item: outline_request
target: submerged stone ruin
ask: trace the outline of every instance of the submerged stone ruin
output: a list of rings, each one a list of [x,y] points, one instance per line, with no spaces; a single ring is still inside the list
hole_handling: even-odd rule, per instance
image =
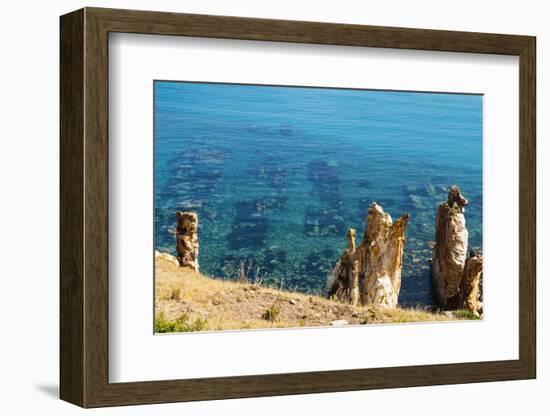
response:
[[[409,218],[408,214],[405,214],[393,223],[391,216],[374,202],[370,207],[365,218],[366,227],[363,239],[357,248],[355,244],[355,229],[348,229],[348,246],[341,258],[327,279],[327,291],[328,297],[334,297],[340,300],[354,304],[369,305],[379,307],[396,307],[398,303],[398,298],[401,285],[401,276],[402,260],[405,243],[405,233]]]
[[[437,300],[442,307],[448,309],[465,309],[475,313],[481,313],[482,309],[480,294],[480,281],[482,277],[482,256],[472,250],[467,257],[468,241],[468,233],[464,213],[464,207],[468,204],[468,200],[462,196],[460,189],[456,186],[452,186],[448,194],[448,199],[439,206],[437,213],[435,225],[435,243],[433,251],[431,274]]]

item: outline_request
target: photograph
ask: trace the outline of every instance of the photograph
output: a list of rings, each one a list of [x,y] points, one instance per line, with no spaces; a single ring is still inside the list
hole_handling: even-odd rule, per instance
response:
[[[238,330],[476,320],[483,319],[483,94],[476,94],[273,85],[263,85],[154,80],[154,237],[155,333]]]
[[[494,414],[496,409],[538,409],[549,384],[540,382],[541,360],[541,273],[545,233],[542,167],[550,147],[540,150],[540,110],[545,36],[550,30],[540,7],[499,8],[499,19],[493,19],[495,7],[457,9],[449,15],[438,8],[398,7],[374,3],[366,10],[355,6],[270,8],[248,0],[249,7],[158,6],[149,1],[133,9],[75,5],[63,0],[66,9],[20,14],[41,30],[10,30],[24,41],[12,42],[19,74],[5,85],[15,96],[6,100],[21,116],[7,119],[15,128],[4,142],[21,148],[21,160],[8,156],[5,178],[20,193],[3,206],[15,212],[3,216],[15,232],[9,241],[8,312],[29,325],[18,325],[13,352],[7,351],[9,378],[33,383],[10,395],[13,409],[25,404],[67,414],[90,408],[142,413],[148,404],[152,412],[225,407],[215,414],[293,414],[314,409],[332,415],[345,407],[387,412],[390,394],[392,410],[413,415],[442,411],[463,415],[465,406],[448,406],[461,396],[480,413]],[[53,241],[31,255],[24,226],[40,200],[42,224]],[[35,67],[43,56],[59,56],[48,66]],[[26,263],[37,279],[20,277]],[[31,112],[41,98],[56,98]],[[38,338],[45,348],[30,355]]]

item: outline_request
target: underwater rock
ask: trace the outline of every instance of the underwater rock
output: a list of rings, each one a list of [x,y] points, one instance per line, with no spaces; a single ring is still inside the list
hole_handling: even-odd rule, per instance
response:
[[[338,169],[334,164],[322,159],[316,159],[308,162],[307,177],[312,185],[312,195],[318,198],[319,204],[307,207],[304,217],[304,231],[305,235],[312,237],[341,236],[345,231],[343,199],[340,190],[340,179]]]
[[[370,180],[364,179],[360,179],[358,182],[359,187],[366,188],[370,188]]]
[[[287,125],[283,125],[279,127],[278,131],[280,135],[285,136],[291,136],[294,134],[292,126]]]
[[[466,260],[464,267],[463,276],[461,286],[462,308],[471,312],[478,314],[482,313],[482,303],[480,288],[480,282],[482,277],[483,261],[482,256],[472,249],[469,256]]]
[[[206,163],[216,164],[223,163],[227,157],[227,150],[222,148],[217,148],[211,146],[207,147],[199,148],[191,154],[192,159],[197,162]],[[187,152],[190,149],[186,149]]]
[[[176,218],[177,222],[176,229],[176,244],[177,258],[181,267],[189,267],[195,271],[199,271],[198,256],[199,252],[198,229],[198,215],[193,212],[186,212],[176,211]]]
[[[186,209],[197,209],[202,208],[204,202],[200,201],[189,200],[185,200],[178,203],[177,202],[177,206]]]
[[[276,265],[281,263],[285,263],[287,260],[287,252],[284,250],[276,246],[270,246],[265,252],[265,257],[264,262],[271,265],[271,264]]]
[[[308,283],[310,286],[314,285],[317,279],[317,276],[327,276],[331,269],[334,262],[334,257],[331,252],[327,255],[329,248],[322,249],[324,250],[315,249],[307,255],[305,261],[301,262],[300,265],[301,272],[303,276],[300,280]]]
[[[338,168],[325,160],[320,159],[316,159],[309,162],[307,174],[308,179],[312,184],[312,191],[313,195],[317,196],[324,206],[332,211],[342,211],[342,199],[340,189],[341,180],[339,174]]]
[[[410,194],[409,196],[409,200],[411,204],[414,208],[419,210],[423,209],[423,207],[422,198],[419,196],[414,194]]]
[[[253,249],[257,250],[262,249],[266,246],[269,223],[267,216],[268,207],[263,199],[256,199],[254,200],[245,200],[236,202],[235,205],[236,212],[230,233],[227,238],[228,242],[230,248],[235,250],[246,249]]]
[[[304,233],[308,236],[321,237],[342,235],[345,230],[345,224],[339,210],[326,209],[326,210],[315,208],[317,207],[307,207],[304,218]]]
[[[430,183],[426,185],[426,192],[429,197],[434,198],[437,196],[437,192],[435,186],[432,184]]]
[[[432,260],[432,279],[437,299],[440,305],[445,308],[456,309],[460,306],[460,292],[467,252],[468,234],[465,221],[464,208],[469,202],[461,194],[458,186],[452,186],[448,194],[448,199],[439,206],[437,213],[435,227],[435,243]]]
[[[251,173],[259,180],[266,183],[269,187],[281,190],[285,186],[289,173],[282,165],[284,160],[275,158],[274,156],[269,156],[263,160],[251,170]]]
[[[391,218],[379,205],[373,202],[367,213],[364,237],[359,247],[355,247],[355,230],[351,229],[348,232],[348,246],[341,258],[327,279],[327,292],[329,297],[333,296],[343,301],[356,304],[360,301],[364,305],[380,307],[397,307],[399,293],[401,285],[401,273],[405,240],[405,233],[409,218],[408,214],[405,214],[394,223]]]

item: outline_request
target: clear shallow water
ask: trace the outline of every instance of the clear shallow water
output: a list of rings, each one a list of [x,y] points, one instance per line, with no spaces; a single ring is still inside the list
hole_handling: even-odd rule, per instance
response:
[[[428,261],[432,254],[426,242],[433,240],[436,208],[445,198],[450,185],[457,184],[471,203],[465,208],[471,248],[482,247],[482,95],[421,93],[172,82],[158,81],[155,85],[155,245],[158,250],[175,253],[174,239],[169,230],[175,227],[175,210],[191,210],[199,213],[200,265],[202,272],[213,276],[235,278],[240,260],[251,261],[267,273],[266,284],[308,292],[322,292],[328,274],[346,246],[345,233],[350,226],[356,228],[358,237],[362,236],[365,214],[371,202],[376,201],[395,219],[407,211],[410,215],[404,258],[400,304],[433,304]]]

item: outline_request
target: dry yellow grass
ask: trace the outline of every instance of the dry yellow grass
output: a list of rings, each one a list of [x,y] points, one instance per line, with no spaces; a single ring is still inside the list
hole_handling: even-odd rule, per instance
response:
[[[350,324],[443,321],[460,319],[453,315],[434,313],[416,309],[376,309],[360,306],[354,306],[318,296],[280,290],[248,283],[242,283],[211,278],[185,268],[178,267],[166,257],[157,257],[156,262],[155,312],[157,318],[162,317],[167,321],[174,321],[183,316],[189,324],[200,323],[199,330],[223,330],[328,326],[334,321],[344,319]]]

